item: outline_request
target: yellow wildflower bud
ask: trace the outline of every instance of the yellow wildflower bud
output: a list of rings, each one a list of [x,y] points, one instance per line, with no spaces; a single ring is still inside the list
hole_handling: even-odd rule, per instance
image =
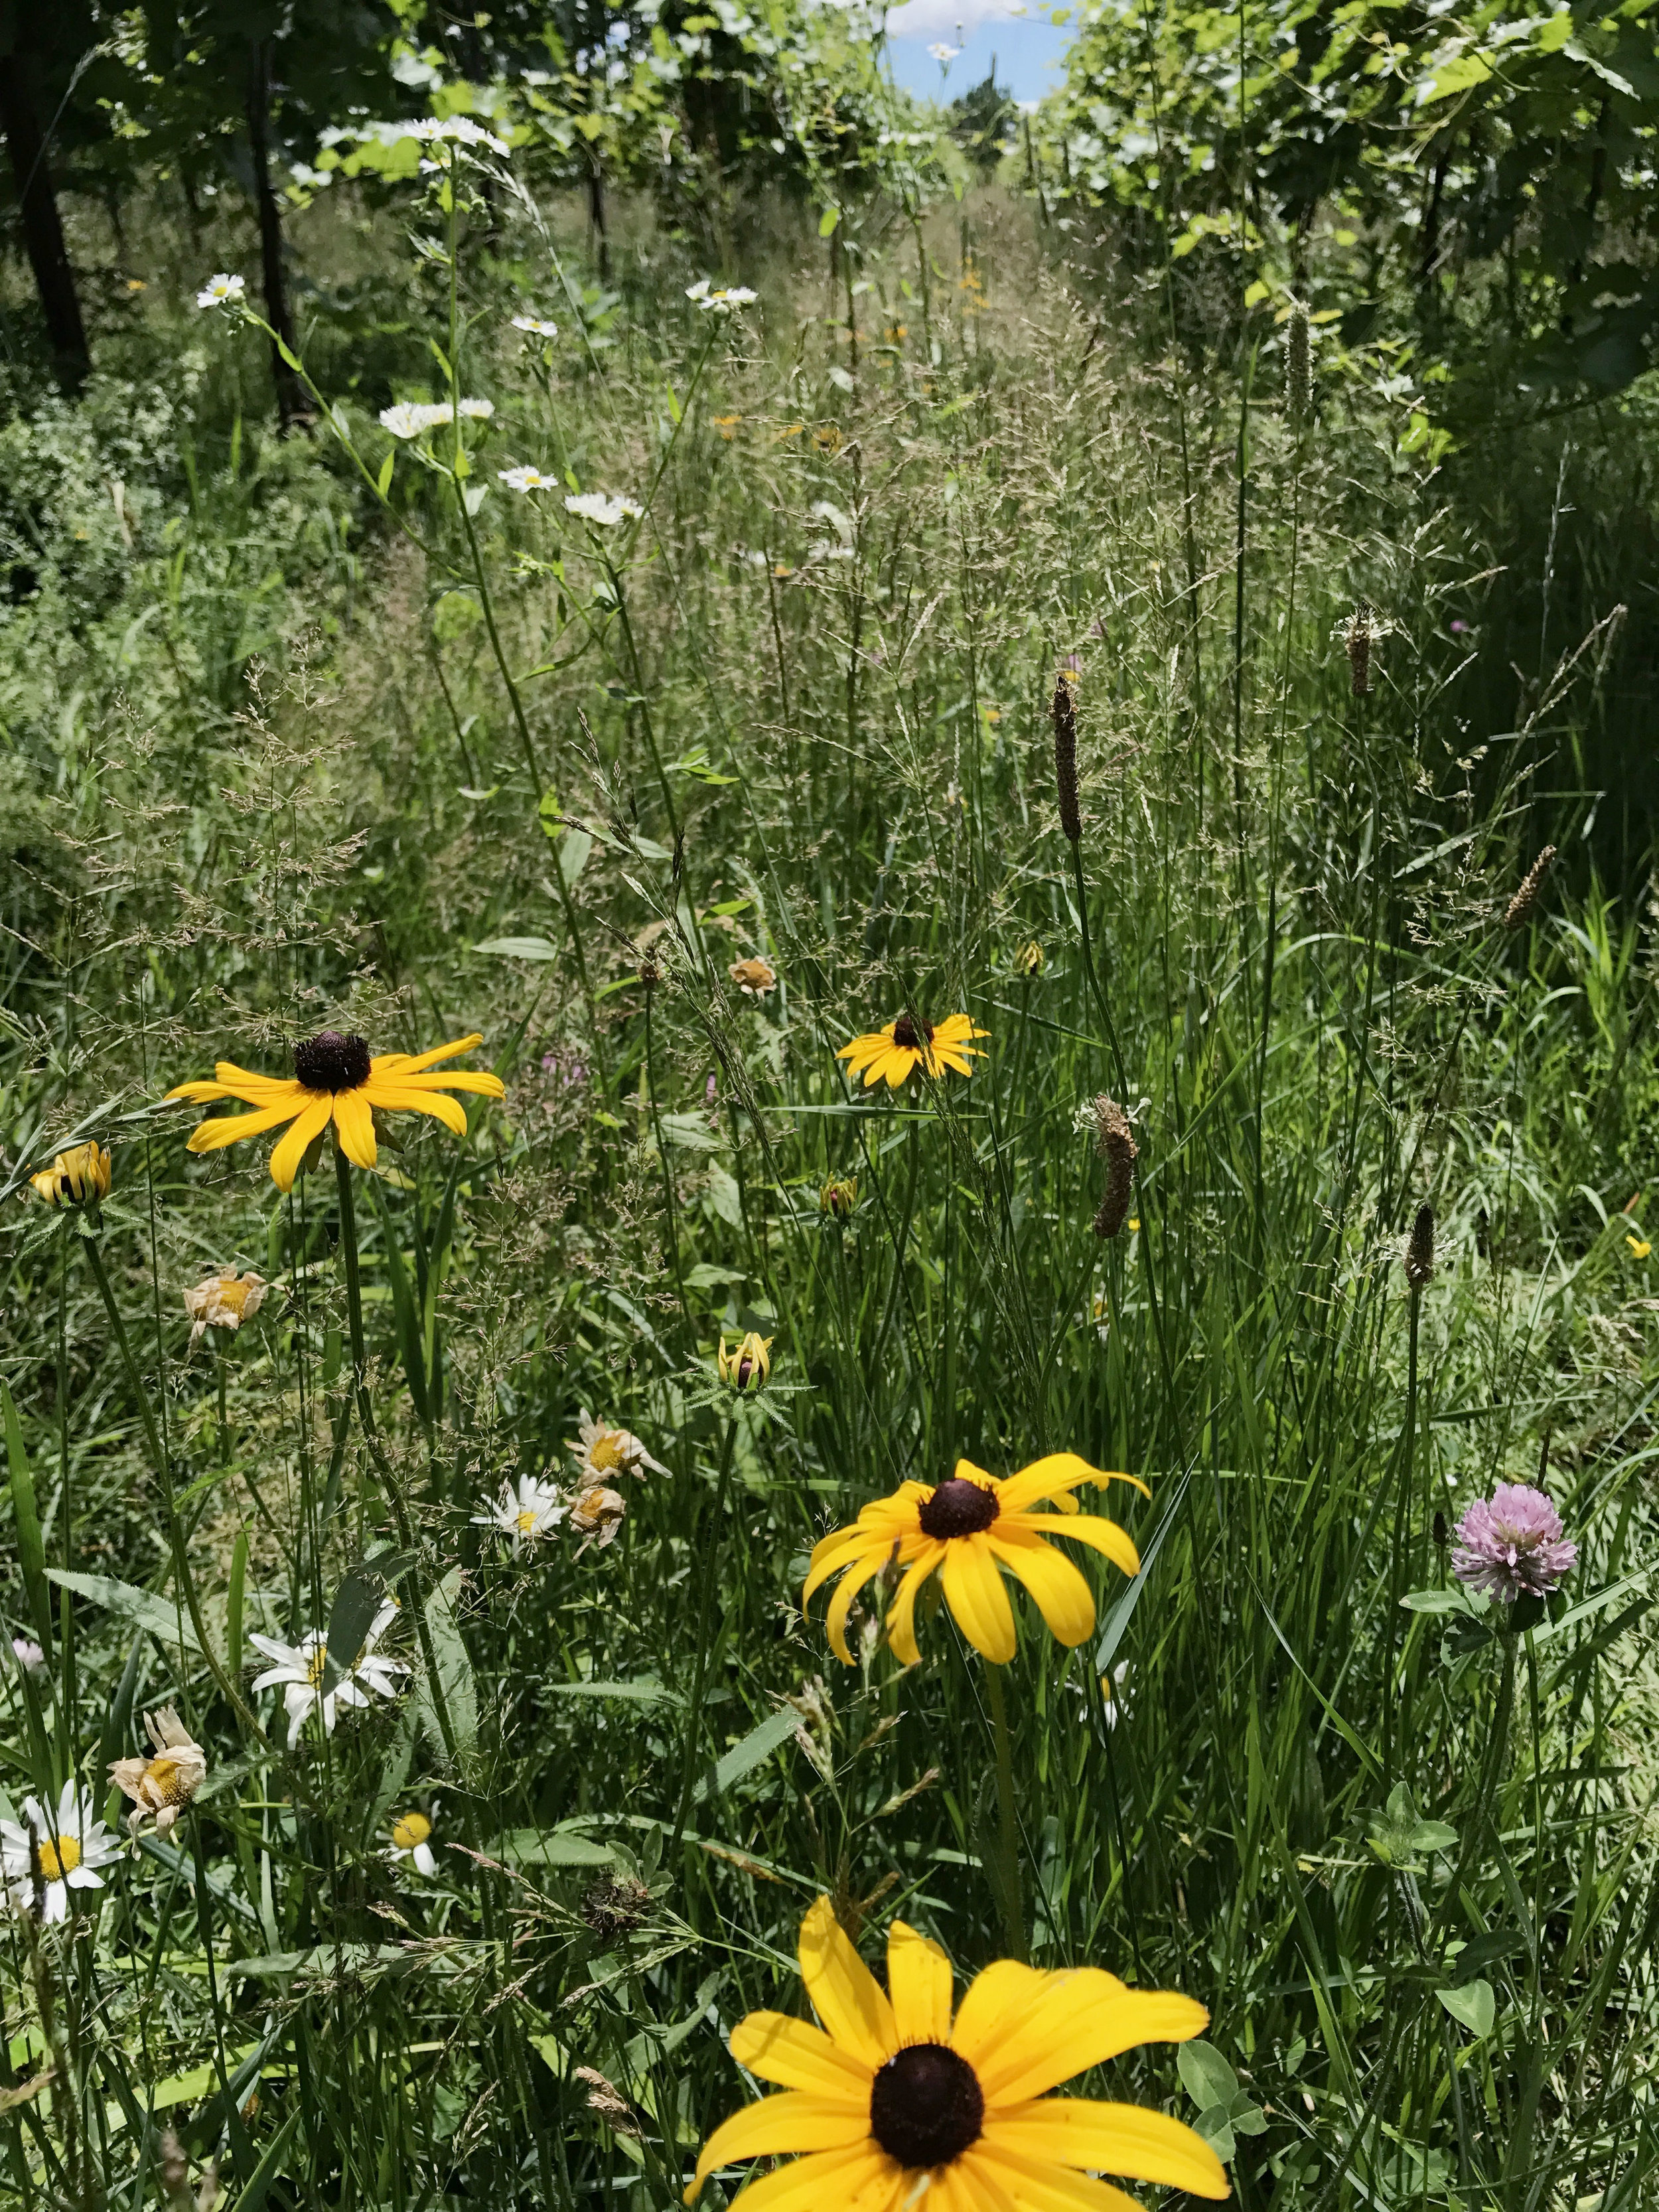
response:
[[[1021,975],[1030,979],[1041,975],[1046,964],[1046,957],[1040,943],[1034,939],[1026,941],[1017,950],[1014,963],[1017,970]]]
[[[820,1211],[838,1222],[843,1222],[850,1217],[857,1204],[860,1186],[854,1177],[833,1177],[824,1185],[820,1196]]]
[[[37,1194],[48,1205],[73,1208],[94,1206],[110,1192],[112,1176],[111,1153],[94,1139],[57,1154],[50,1168],[40,1171],[29,1178]]]
[[[728,1352],[724,1334],[720,1337],[718,1355],[718,1365],[720,1380],[739,1393],[749,1393],[761,1389],[769,1377],[771,1339],[762,1339],[757,1331],[748,1332],[735,1348]]]

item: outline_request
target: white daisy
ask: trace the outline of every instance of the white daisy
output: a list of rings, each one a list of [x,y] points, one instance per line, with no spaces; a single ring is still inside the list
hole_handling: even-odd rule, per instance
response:
[[[384,1601],[360,1654],[335,1686],[325,1694],[322,1686],[328,1659],[325,1631],[312,1629],[295,1645],[255,1632],[249,1640],[275,1664],[254,1680],[254,1690],[284,1685],[284,1705],[289,1718],[289,1747],[293,1749],[310,1711],[320,1705],[325,1733],[332,1734],[339,1705],[366,1707],[372,1701],[363,1692],[365,1687],[389,1699],[397,1693],[396,1676],[408,1671],[403,1663],[373,1650],[373,1644],[397,1609],[395,1600]]]
[[[97,1869],[119,1857],[121,1845],[96,1815],[93,1792],[80,1790],[72,1778],[64,1785],[54,1819],[33,1796],[23,1800],[21,1823],[0,1820],[0,1861],[11,1904],[19,1911],[37,1911],[46,1925],[62,1922],[68,1917],[68,1889],[100,1888],[105,1885]]]
[[[18,1637],[12,1639],[11,1647],[15,1661],[27,1674],[37,1674],[45,1671],[46,1665],[46,1653],[40,1644],[27,1638]]]
[[[497,471],[499,480],[515,491],[523,494],[544,489],[557,489],[558,480],[531,465],[520,465]]]
[[[408,441],[424,434],[451,419],[448,405],[427,403],[401,402],[381,410],[379,416],[380,425],[395,437]]]
[[[386,1856],[394,1863],[407,1859],[411,1860],[416,1871],[428,1879],[436,1876],[437,1863],[428,1840],[433,1832],[433,1820],[424,1814],[411,1809],[393,1819],[391,1828],[392,1843]]]
[[[424,117],[403,126],[403,135],[427,143],[448,142],[469,146],[485,145],[503,156],[509,153],[508,145],[498,137],[461,115],[442,119]]]
[[[617,1474],[636,1476],[647,1468],[665,1475],[671,1471],[649,1453],[641,1439],[624,1428],[593,1419],[584,1407],[579,1421],[579,1440],[568,1440],[566,1448],[576,1455],[580,1463],[577,1480],[583,1488],[603,1483],[608,1478]]]
[[[512,318],[512,327],[525,333],[547,338],[556,337],[558,326],[553,321],[526,315],[518,315]]]
[[[642,507],[631,500],[593,492],[566,495],[564,504],[567,511],[582,520],[601,527],[611,528],[626,519],[636,519],[643,514]]]
[[[493,1528],[511,1537],[515,1552],[521,1543],[532,1543],[551,1534],[566,1516],[567,1505],[554,1485],[528,1474],[520,1477],[517,1485],[504,1481],[499,1499],[471,1517],[473,1524]]]
[[[714,288],[706,276],[686,289],[686,296],[696,305],[700,311],[729,314],[755,303],[759,296],[756,292],[745,287]]]
[[[212,276],[197,295],[196,303],[199,309],[241,303],[246,295],[246,279],[240,276],[221,273]]]
[[[464,418],[487,421],[493,417],[495,408],[493,402],[486,398],[464,398],[458,404],[458,412]]]
[[[944,68],[960,56],[962,49],[942,41],[931,44],[927,50],[930,56]]]

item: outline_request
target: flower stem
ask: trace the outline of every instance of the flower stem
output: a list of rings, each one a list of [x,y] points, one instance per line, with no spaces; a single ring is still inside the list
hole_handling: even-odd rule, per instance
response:
[[[219,1688],[247,1728],[258,1734],[258,1722],[219,1659],[210,1639],[188,1564],[182,1528],[177,1510],[170,1468],[144,1386],[137,1368],[126,1331],[96,1238],[82,1236],[82,1246],[101,1296],[140,1419],[150,1458],[161,1483],[176,1583],[185,1602],[198,1646]]]
[[[999,1812],[998,1863],[992,1875],[1009,1955],[1023,1962],[1029,1957],[1024,1929],[1018,1856],[1018,1831],[1012,1771],[1012,1742],[1000,1667],[988,1662],[985,1671],[994,1734],[995,1776]]]
[[[715,1565],[734,1454],[738,1421],[735,1410],[727,1419],[713,1510],[702,1562],[694,1675],[686,1726],[684,1761],[680,1797],[665,1863],[671,1863],[678,1851],[689,1816],[697,1768],[702,1729],[702,1707],[709,1653],[709,1629],[715,1580]]]

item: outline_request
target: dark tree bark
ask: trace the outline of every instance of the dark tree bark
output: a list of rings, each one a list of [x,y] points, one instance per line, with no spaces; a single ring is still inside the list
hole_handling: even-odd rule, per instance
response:
[[[269,78],[267,47],[262,43],[254,49],[250,74],[246,112],[261,249],[262,287],[267,320],[280,343],[298,357],[295,335],[289,307],[280,207],[270,179],[269,154]],[[272,345],[272,365],[280,427],[284,433],[311,418],[304,387],[298,375],[283,358],[280,345]]]
[[[67,390],[78,390],[89,369],[88,348],[72,269],[70,262],[29,78],[28,57],[20,24],[11,52],[0,56],[0,129],[3,129],[19,206],[24,241],[41,303],[57,374]]]

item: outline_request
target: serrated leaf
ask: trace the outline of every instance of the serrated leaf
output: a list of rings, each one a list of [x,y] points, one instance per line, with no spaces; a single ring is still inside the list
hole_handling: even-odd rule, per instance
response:
[[[195,1653],[200,1650],[188,1615],[160,1596],[118,1579],[49,1568],[45,1571],[48,1580],[104,1607],[165,1643]]]

